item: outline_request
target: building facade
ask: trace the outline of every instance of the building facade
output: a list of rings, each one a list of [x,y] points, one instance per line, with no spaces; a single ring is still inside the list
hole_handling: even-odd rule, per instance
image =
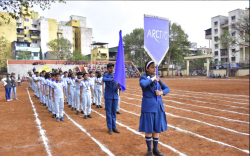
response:
[[[223,31],[227,29],[231,37],[238,41],[241,41],[240,37],[237,34],[232,25],[233,24],[238,21],[244,16],[248,13],[249,15],[249,10],[248,10],[237,9],[232,11],[228,12],[228,16],[225,16],[219,15],[211,18],[211,28],[206,30],[205,31],[205,39],[209,39],[209,46],[211,40],[211,45],[212,53],[214,57],[214,61],[216,62],[231,63],[235,64],[240,63],[245,63],[249,62],[249,45],[247,46],[241,46],[239,45],[231,46],[228,50],[227,47],[223,47],[219,42],[219,38],[222,33],[223,35]],[[229,60],[227,59],[230,58]]]
[[[51,51],[47,45],[51,41],[58,38],[63,37],[69,40],[72,44],[71,53],[75,50],[80,51],[84,55],[91,54],[90,46],[92,43],[92,28],[86,28],[86,17],[76,16],[74,15],[70,16],[70,21],[63,21],[59,22],[55,19],[47,18],[43,17],[39,17],[38,12],[31,11],[29,7],[28,12],[24,12],[24,14],[19,20],[11,19],[10,24],[6,25],[0,25],[0,36],[4,37],[12,43],[11,45],[12,49],[13,58],[17,59],[19,51],[25,49],[30,51],[33,57],[29,58],[35,60],[39,59],[39,53],[37,58],[37,52],[42,51],[43,57],[49,52]],[[8,16],[8,13],[0,12],[0,14],[4,14],[4,15]],[[24,47],[17,45],[22,45],[26,47]]]

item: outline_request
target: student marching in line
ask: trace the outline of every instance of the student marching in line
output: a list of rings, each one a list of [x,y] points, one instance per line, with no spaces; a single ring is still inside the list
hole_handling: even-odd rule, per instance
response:
[[[75,89],[76,85],[75,78],[75,74],[73,73],[71,73],[71,77],[68,81],[68,86],[69,90],[68,88],[68,93],[70,97],[70,104],[72,111],[75,109],[75,101],[76,103],[75,97],[76,87]]]
[[[170,90],[168,86],[166,85],[155,75],[156,71],[156,66],[154,62],[153,61],[150,61],[146,62],[145,67],[146,71],[145,76],[140,77],[140,84],[143,94],[142,102],[141,107],[141,112],[139,128],[139,132],[145,132],[145,137],[148,150],[147,153],[148,156],[152,156],[155,155],[160,156],[164,156],[158,148],[157,149],[159,138],[159,134],[162,132],[167,130],[167,122],[164,108],[163,104],[162,95],[165,96],[168,92],[169,94]],[[151,142],[153,136],[153,153],[151,147]],[[158,90],[157,87],[157,82],[159,82],[158,86]],[[157,95],[158,97],[158,103],[157,100]]]
[[[44,85],[45,97],[46,104],[48,108],[50,114],[52,112],[51,105],[49,101],[49,93],[50,79],[50,75],[51,74],[47,73],[45,75],[45,81]]]
[[[78,81],[75,81],[76,85],[75,98],[76,105],[77,115],[79,115],[79,111],[80,105],[81,105],[81,108],[83,112],[83,107],[80,99],[81,99],[80,89],[80,85],[82,81],[79,81],[80,80],[81,80],[83,73],[82,72],[78,72],[77,75],[77,79]]]
[[[94,87],[95,79],[93,71],[90,71],[89,73],[89,77],[90,81],[92,84],[92,85],[93,91],[94,89],[95,85]],[[91,100],[91,102],[93,105],[97,105],[94,103],[96,102],[95,99],[95,92],[91,93],[93,94]]]
[[[69,72],[65,71],[63,75],[62,79],[66,87],[65,89],[66,95],[66,99],[65,103],[68,103],[68,87],[67,83],[68,79],[67,75],[69,75],[67,73]]]
[[[68,107],[71,107],[70,101],[70,97],[68,93],[69,89],[68,86],[68,82],[71,78],[71,73],[73,72],[68,72],[67,79],[67,96],[68,96],[67,100],[68,104]]]
[[[64,107],[65,91],[65,86],[63,82],[59,80],[61,79],[61,77],[59,73],[57,73],[55,74],[56,78],[56,80],[53,84],[52,82],[52,90],[53,102],[55,103],[56,109],[56,121],[58,122],[61,121],[59,120],[64,121],[63,115],[64,111]]]
[[[43,100],[43,77],[42,79],[43,74],[44,73],[40,72],[40,75],[38,79],[39,83],[38,81],[39,85],[39,92],[40,104],[43,104],[43,106],[47,106],[46,105]]]
[[[35,72],[35,76],[33,78],[34,85],[33,83],[34,94],[36,98],[39,98],[40,93],[40,89],[39,86],[40,88],[39,78],[40,80],[39,76],[39,72]]]
[[[118,89],[120,89],[120,85],[115,81],[114,80],[114,64],[110,63],[107,65],[108,74],[103,75],[103,80],[105,83],[105,103],[106,117],[108,132],[109,134],[113,134],[113,132],[117,133],[121,133],[120,132],[116,127],[116,113],[118,101]]]
[[[94,89],[95,95],[94,93],[95,97],[94,97],[95,99],[97,109],[98,108],[103,108],[101,105],[102,89],[103,82],[103,78],[101,77],[101,73],[98,71],[96,71],[95,76],[96,76],[95,79],[95,85]]]
[[[36,71],[37,70],[33,69],[33,73],[31,77],[32,79],[32,89],[34,92],[35,94],[35,85],[36,85],[34,81],[35,76],[36,78],[36,73],[35,75]],[[36,93],[34,96],[37,98]]]
[[[80,90],[81,100],[83,108],[84,117],[85,119],[90,118],[92,118],[91,113],[91,98],[93,98],[93,91],[92,84],[88,78],[88,74],[86,73],[84,73],[83,76],[84,80],[82,82],[81,80],[80,86]],[[87,110],[86,112],[86,108],[87,106]]]
[[[49,84],[50,86],[49,85],[50,91],[49,89],[50,97],[50,101],[52,109],[52,118],[55,118],[56,116],[56,106],[53,99],[55,98],[52,96],[52,88],[53,84],[55,81],[55,73],[51,73],[51,79]]]

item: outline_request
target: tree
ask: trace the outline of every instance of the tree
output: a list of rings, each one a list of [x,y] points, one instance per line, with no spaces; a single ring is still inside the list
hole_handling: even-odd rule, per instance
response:
[[[40,46],[39,59],[42,60],[43,60],[43,56],[41,47]]]
[[[135,28],[130,34],[126,34],[123,38],[124,45],[124,49],[125,55],[127,55],[129,60],[133,62],[136,65],[140,67],[141,67],[142,71],[144,68],[144,62],[148,61],[150,58],[146,51],[144,49],[144,29],[142,28]]]
[[[249,18],[249,7],[248,10],[246,10],[244,15],[239,18],[239,20],[234,23],[232,22],[231,26],[231,30],[236,32],[239,38],[236,42],[238,45],[249,46],[250,44],[249,35],[250,37],[250,26],[249,21],[250,23]]]
[[[204,63],[206,63],[206,59],[196,59],[195,61],[194,59],[192,63],[190,63],[190,68],[192,69],[196,68],[194,69],[199,70],[203,68],[204,67]],[[202,51],[200,50],[198,50],[196,54],[196,56],[203,55]]]
[[[229,50],[230,48],[235,46],[236,44],[235,38],[231,36],[228,30],[224,30],[222,34],[220,35],[219,39],[218,39],[222,47],[226,48],[227,50],[227,56],[228,56],[226,64],[227,64],[227,75],[229,78],[230,72],[230,55]]]
[[[17,20],[18,19],[21,17],[23,16],[21,15],[27,14],[28,9],[29,7],[32,8],[36,5],[40,7],[42,10],[49,9],[50,9],[51,4],[57,2],[54,0],[16,0],[18,1],[10,0],[6,1],[0,0],[0,8],[7,11],[11,17],[7,17],[2,14],[0,14],[0,18],[1,18],[4,20],[5,24],[9,24],[10,23],[10,19],[12,18]],[[67,3],[63,0],[58,0],[59,3]],[[2,24],[0,21],[0,25]],[[23,8],[25,9],[22,9]]]
[[[169,75],[169,69],[171,62],[173,65],[173,61],[179,62],[183,62],[183,55],[184,55],[189,52],[185,50],[187,49],[185,48],[189,47],[190,43],[188,40],[188,36],[184,31],[181,26],[175,23],[171,24],[173,23],[169,22],[170,27],[169,34],[169,49],[166,55],[164,60],[167,62],[167,75]]]
[[[47,44],[50,49],[51,49],[50,53],[56,57],[57,59],[61,59],[61,60],[70,58],[72,54],[71,51],[70,51],[73,45],[71,44],[69,40],[63,37],[60,37],[62,38],[52,40]]]
[[[6,69],[7,65],[7,60],[12,58],[12,55],[10,43],[7,39],[2,36],[0,38],[0,67],[5,67]]]
[[[17,57],[18,60],[29,60],[31,56],[31,52],[29,51],[19,51],[19,53]]]

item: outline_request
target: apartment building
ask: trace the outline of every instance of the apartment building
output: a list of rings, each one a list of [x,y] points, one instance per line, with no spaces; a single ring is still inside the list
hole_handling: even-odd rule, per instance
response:
[[[44,59],[51,59],[45,56],[50,50],[47,45],[50,41],[58,38],[63,37],[67,39],[71,42],[73,46],[71,52],[75,50],[79,50],[82,54],[86,55],[91,53],[90,48],[91,43],[92,45],[92,28],[86,28],[86,17],[71,15],[69,21],[63,21],[59,22],[55,19],[47,18],[43,17],[39,17],[38,12],[31,11],[30,7],[26,13],[24,10],[24,15],[19,20],[11,19],[11,23],[12,27],[8,27],[8,25],[0,25],[0,36],[4,37],[11,42],[12,52],[12,59],[17,59],[20,51],[31,51],[31,60],[39,60],[39,53],[41,48]],[[4,15],[8,16],[8,14],[4,12],[0,12],[0,14],[4,14]]]
[[[245,63],[249,62],[249,45],[247,46],[241,46],[237,45],[230,47],[229,52],[227,48],[228,47],[223,47],[219,42],[219,38],[221,34],[222,34],[224,30],[228,30],[231,36],[237,40],[241,40],[234,29],[230,26],[248,13],[247,10],[237,9],[232,11],[228,12],[228,16],[225,16],[219,15],[211,18],[211,28],[206,30],[205,31],[205,39],[209,39],[209,45],[211,45],[212,52],[214,56],[214,61],[217,62],[229,62],[234,64],[235,65],[238,63]],[[228,54],[230,59],[228,61]],[[211,44],[210,43],[211,40]]]

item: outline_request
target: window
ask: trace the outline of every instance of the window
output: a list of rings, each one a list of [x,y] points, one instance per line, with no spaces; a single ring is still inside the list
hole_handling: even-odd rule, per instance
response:
[[[216,62],[218,62],[218,59],[213,60]]]
[[[26,29],[29,29],[29,27],[27,26],[23,27]]]
[[[231,57],[231,61],[235,61],[235,57]]]
[[[214,39],[215,42],[219,41],[218,40],[218,36],[215,36]]]
[[[22,42],[24,40],[20,39],[17,39],[18,42]]]
[[[223,62],[227,62],[227,58],[221,58],[222,63]]]
[[[214,45],[216,50],[218,48],[218,44],[217,44]]]
[[[40,27],[40,22],[39,25]]]
[[[30,37],[30,35],[26,34],[25,37]]]
[[[216,21],[215,23],[214,21],[214,26],[217,26],[218,25],[218,21]]]
[[[236,34],[236,32],[234,32],[230,35],[235,36]]]
[[[218,29],[214,29],[214,33],[217,34],[218,33]]]
[[[35,51],[34,56],[38,56],[38,52],[36,52]]]
[[[29,22],[29,19],[25,18],[24,17],[24,21]]]
[[[28,42],[28,40],[24,40],[24,42]]]
[[[216,56],[218,56],[218,51],[215,51],[214,54]]]
[[[236,17],[235,16],[231,16],[231,19],[232,21],[235,20]]]
[[[231,52],[235,52],[235,49],[232,49]]]
[[[37,25],[32,25],[32,28],[37,28]]]
[[[77,23],[77,21],[74,22]]]
[[[32,40],[32,43],[36,43],[37,45],[37,40]]]

